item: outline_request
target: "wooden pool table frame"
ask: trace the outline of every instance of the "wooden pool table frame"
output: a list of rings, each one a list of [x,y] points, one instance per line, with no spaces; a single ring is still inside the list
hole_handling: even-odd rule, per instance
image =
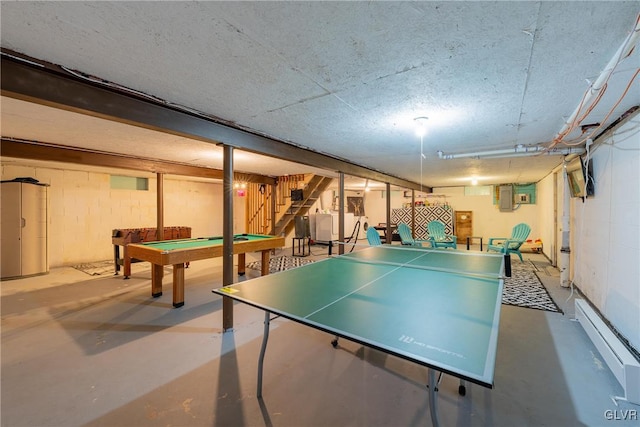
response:
[[[193,261],[223,256],[223,245],[219,244],[193,248],[175,249],[169,251],[142,244],[129,244],[127,257],[134,258],[152,263],[152,297],[158,297],[162,295],[163,265],[173,265],[173,306],[177,308],[184,305],[184,274],[185,264]],[[259,235],[268,238],[262,238],[255,240],[246,240],[234,241],[233,248],[233,253],[238,255],[238,275],[244,275],[246,267],[246,252],[261,252],[261,274],[266,276],[269,272],[270,251],[284,246],[285,242],[283,237]],[[184,239],[188,241],[197,239]],[[162,242],[153,242],[157,244]]]

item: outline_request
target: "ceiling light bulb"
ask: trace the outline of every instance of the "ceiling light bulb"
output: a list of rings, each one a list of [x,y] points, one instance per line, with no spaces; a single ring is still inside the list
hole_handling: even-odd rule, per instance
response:
[[[475,186],[476,185],[478,184],[478,180],[474,178],[471,180],[471,184]]]
[[[426,117],[417,117],[413,120],[416,122],[416,135],[419,137],[423,137],[426,133],[427,129],[426,128],[426,121],[429,119]]]

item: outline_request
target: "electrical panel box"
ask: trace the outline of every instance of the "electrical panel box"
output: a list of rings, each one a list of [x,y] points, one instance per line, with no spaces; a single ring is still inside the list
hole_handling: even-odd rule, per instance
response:
[[[500,185],[499,188],[499,210],[502,212],[509,212],[513,211],[513,187],[510,185]]]

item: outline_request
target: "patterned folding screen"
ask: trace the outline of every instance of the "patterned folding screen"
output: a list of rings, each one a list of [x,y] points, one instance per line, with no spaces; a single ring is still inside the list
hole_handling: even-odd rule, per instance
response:
[[[416,227],[415,236],[416,239],[427,239],[427,234],[426,227],[428,223],[433,220],[440,220],[445,226],[445,230],[447,234],[454,234],[454,210],[449,206],[435,206],[415,207],[415,214]],[[404,208],[400,209],[393,209],[391,215],[392,222],[396,224],[402,222],[411,227],[411,208]]]

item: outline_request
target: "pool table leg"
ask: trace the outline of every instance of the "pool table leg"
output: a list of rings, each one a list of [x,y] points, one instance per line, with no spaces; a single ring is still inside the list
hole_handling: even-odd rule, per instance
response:
[[[124,279],[128,279],[131,274],[131,257],[129,256],[128,249],[126,243],[123,247],[123,270]]]
[[[263,250],[261,254],[262,255],[261,260],[261,275],[264,276],[268,275],[270,270],[270,250]]]
[[[164,270],[163,272],[163,266],[161,265],[152,264],[152,295],[154,298],[158,297],[162,295],[162,284]]]
[[[114,275],[118,275],[119,271],[120,271],[119,258],[119,245],[114,245],[114,266],[115,270]]]
[[[184,305],[184,270],[185,266],[182,262],[181,264],[173,264],[173,306],[176,308],[180,307]]]
[[[238,256],[238,266],[237,271],[238,269],[238,275],[242,276],[245,275],[246,269],[246,254],[244,253],[239,253]]]

